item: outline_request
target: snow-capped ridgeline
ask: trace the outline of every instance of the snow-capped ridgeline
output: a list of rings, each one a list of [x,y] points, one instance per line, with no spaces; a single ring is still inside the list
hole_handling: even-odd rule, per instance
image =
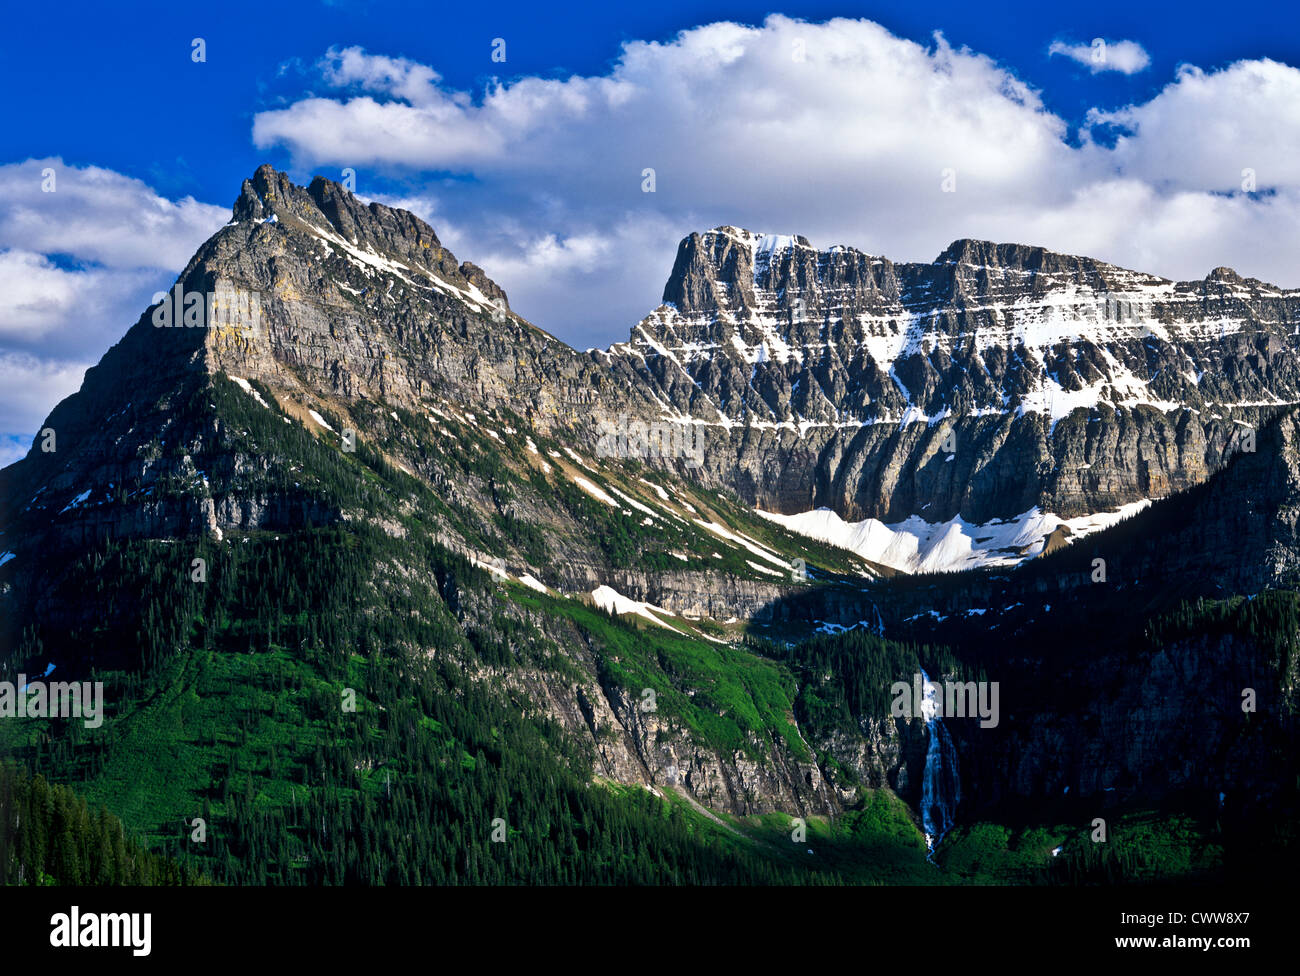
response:
[[[840,245],[820,252],[801,237],[722,227],[684,240],[663,303],[635,328],[629,342],[611,347],[610,354],[668,360],[670,367],[652,373],[671,384],[684,372],[697,389],[690,411],[669,408],[707,423],[789,426],[803,435],[807,425],[933,422],[946,413],[917,381],[918,370],[896,370],[915,356],[937,370],[953,363],[974,382],[960,413],[1035,412],[1057,419],[1080,407],[1149,405],[1165,411],[1181,408],[1206,372],[1217,372],[1224,358],[1212,346],[1242,333],[1258,337],[1263,322],[1279,336],[1300,332],[1300,290],[1284,290],[1219,269],[1201,282],[1176,282],[1094,261],[1011,245],[958,242],[931,264],[897,264]],[[828,388],[815,420],[799,415],[799,382],[826,387],[825,374],[838,368],[851,375],[874,371],[892,380],[888,395],[847,411]],[[1293,383],[1278,387],[1235,397],[1226,389],[1209,391],[1203,399],[1228,407],[1300,400]],[[724,358],[749,366],[751,391],[719,390],[702,377]],[[764,386],[759,373],[772,370],[794,380],[788,400]],[[1145,345],[1173,352],[1157,358]]]

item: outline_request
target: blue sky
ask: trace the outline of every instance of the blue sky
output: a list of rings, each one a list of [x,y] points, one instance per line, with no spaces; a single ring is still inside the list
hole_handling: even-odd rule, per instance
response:
[[[968,46],[1012,66],[1020,77],[1040,88],[1050,109],[1077,123],[1089,108],[1143,101],[1165,84],[1180,62],[1209,69],[1241,59],[1266,57],[1300,66],[1300,13],[1293,4],[1253,5],[1236,16],[1220,2],[1046,4],[1041,2],[873,3],[695,4],[658,0],[650,4],[585,4],[567,10],[531,2],[457,5],[456,11],[432,13],[429,3],[221,3],[219,11],[186,10],[174,3],[17,5],[9,11],[0,52],[11,78],[27,79],[32,97],[13,98],[5,108],[10,124],[0,129],[0,159],[59,156],[69,163],[98,165],[139,177],[170,198],[190,194],[211,203],[233,199],[239,179],[262,162],[287,165],[286,152],[256,150],[249,138],[253,115],[309,88],[311,83],[285,65],[314,63],[330,46],[354,46],[431,65],[455,88],[477,90],[494,77],[592,75],[605,71],[625,40],[668,40],[679,30],[716,21],[760,22],[769,11],[817,22],[836,16],[868,18],[900,36],[924,42],[938,29],[955,46]],[[1097,36],[1135,39],[1151,54],[1152,68],[1134,77],[1108,72],[1079,81],[1079,66],[1046,50],[1056,38],[1087,42]],[[198,35],[208,40],[209,59],[202,67],[192,64],[190,41]],[[490,40],[503,35],[509,44],[506,65],[490,62]],[[203,145],[184,130],[201,123]]]
[[[267,161],[301,179],[356,169],[358,193],[420,212],[461,259],[476,261],[507,289],[518,312],[580,347],[618,341],[656,303],[679,237],[723,222],[809,236],[815,244],[846,243],[901,260],[929,260],[958,235],[1014,240],[1084,253],[1173,277],[1200,277],[1220,263],[1295,288],[1300,204],[1300,33],[1294,8],[1267,5],[1088,3],[783,4],[776,9],[744,3],[604,5],[553,10],[531,2],[456,5],[369,3],[237,4],[188,11],[173,4],[14,6],[0,44],[11,93],[0,133],[0,464],[25,448],[46,412],[170,281],[197,244],[220,225],[245,176]],[[939,172],[956,171],[958,193],[938,195]],[[657,192],[640,192],[643,167],[656,169]],[[56,171],[57,192],[39,193],[44,169]],[[1092,39],[1106,40],[1107,60],[1090,60]],[[506,62],[491,60],[493,39],[505,39]],[[206,42],[206,62],[191,60],[194,37]]]

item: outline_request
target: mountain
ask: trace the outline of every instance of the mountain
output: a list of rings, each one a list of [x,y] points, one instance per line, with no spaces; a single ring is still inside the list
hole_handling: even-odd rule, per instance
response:
[[[789,722],[788,688],[755,705],[744,685],[720,687],[717,695],[745,695],[742,712],[720,719],[706,695],[698,706],[675,687],[693,681],[669,662],[689,650],[689,669],[699,669],[701,649],[771,603],[791,576],[791,555],[830,570],[853,570],[862,561],[774,529],[724,496],[706,493],[637,464],[598,460],[590,405],[599,397],[645,410],[645,394],[623,389],[594,356],[578,353],[508,311],[501,288],[442,249],[433,230],[410,215],[361,202],[322,178],[303,189],[265,166],[242,186],[230,223],[200,248],[178,279],[175,291],[215,307],[185,326],[191,298],[152,306],[46,421],[56,450],[34,450],[1,473],[8,661],[48,654],[64,669],[162,667],[193,633],[171,601],[184,602],[207,642],[246,644],[250,622],[229,618],[247,580],[230,580],[234,563],[275,567],[299,599],[342,600],[361,615],[414,600],[456,637],[475,680],[500,682],[584,741],[604,775],[650,786],[680,779],[711,805],[722,810],[837,809],[840,803]],[[396,562],[396,578],[350,566],[355,592],[322,594],[312,566],[281,567],[275,543],[333,547],[340,531],[366,539]],[[660,626],[671,649],[643,639],[646,669],[630,689],[610,680],[609,650],[587,632],[604,627],[600,611],[630,609],[648,627]],[[132,590],[155,581],[160,548],[180,540],[225,588],[169,590],[145,609]],[[667,685],[682,700],[670,722],[640,711],[642,689]],[[515,601],[499,607],[494,578],[550,612]],[[190,561],[176,552],[175,581],[188,581]],[[756,664],[764,682],[776,681],[776,670]],[[87,586],[102,594],[103,603],[84,599]],[[101,578],[106,558],[119,576]]]
[[[704,478],[733,487],[749,504],[787,515],[825,507],[849,522],[871,518],[894,524],[915,515],[937,523],[959,516],[974,524],[1020,516],[1035,508],[1067,518],[1090,516],[1188,488],[1220,468],[1231,451],[1238,423],[1258,426],[1281,405],[1300,402],[1300,291],[1279,289],[1219,267],[1202,281],[1176,282],[1038,248],[960,239],[929,264],[899,264],[840,246],[819,251],[799,236],[765,235],[723,226],[682,240],[661,304],[611,354],[626,360],[673,413],[711,426]]]
[[[1218,270],[1202,283],[1176,283],[1023,246],[957,242],[932,265],[909,265],[725,227],[683,241],[660,307],[610,350],[578,352],[515,314],[502,287],[446,250],[428,224],[317,178],[304,188],[265,165],[242,184],[231,218],[50,417],[28,456],[0,472],[0,681],[38,673],[105,682],[110,715],[94,732],[68,720],[0,722],[0,750],[110,809],[179,863],[219,882],[934,881],[927,844],[953,880],[1080,880],[1103,868],[1131,879],[1221,874],[1223,845],[1290,844],[1259,818],[1294,806],[1295,660],[1288,647],[1297,546],[1294,403],[1297,295]],[[936,798],[933,720],[892,712],[890,688],[923,672],[951,681],[1005,682],[1016,721],[990,731],[949,722],[948,795]],[[1196,693],[1171,661],[1194,652],[1218,687],[1258,684],[1263,711],[1254,721]],[[1102,799],[1134,826],[1100,862],[1069,827]],[[1134,749],[1122,719],[1151,683],[1169,697]],[[1018,824],[995,870],[973,853],[988,839],[979,824]],[[211,846],[197,848],[174,826],[200,815],[214,826]],[[1217,821],[1210,784],[1230,784],[1232,822]],[[1110,560],[1109,589],[1090,584],[1096,552]],[[1152,831],[1181,848],[1178,859],[1147,851]],[[1158,773],[1169,748],[1187,754],[1178,777]],[[1196,622],[1212,623],[1217,644],[1196,644]],[[948,828],[923,831],[941,806]],[[1043,800],[1072,785],[1070,804]]]

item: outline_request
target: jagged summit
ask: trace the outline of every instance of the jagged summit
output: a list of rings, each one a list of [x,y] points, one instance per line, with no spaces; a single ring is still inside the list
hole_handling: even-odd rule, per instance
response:
[[[510,312],[506,292],[473,263],[463,262],[441,244],[433,228],[410,212],[362,200],[338,183],[317,175],[305,188],[267,164],[262,166],[243,184],[232,209],[232,221],[201,248],[183,278],[226,282],[241,294],[256,295],[260,316],[256,327],[212,331],[207,337],[205,355],[209,368],[323,395],[393,400],[414,405],[433,387],[446,383],[448,359],[469,363],[483,354],[486,332],[516,336],[522,345],[554,341]],[[496,380],[490,373],[474,377],[472,367],[451,370],[455,382],[470,381],[484,390]]]
[[[0,477],[0,522],[16,517],[40,495],[58,510],[86,485],[111,493],[124,483],[151,485],[163,470],[186,482],[230,460],[201,454],[213,448],[213,417],[204,414],[217,374],[224,374],[317,431],[315,417],[331,412],[345,424],[363,430],[361,415],[400,408],[427,415],[431,405],[455,403],[486,411],[502,406],[545,427],[590,423],[592,404],[602,398],[612,413],[648,399],[618,390],[603,367],[511,313],[503,291],[475,265],[457,260],[425,222],[405,211],[361,200],[336,183],[319,177],[303,188],[270,166],[262,166],[242,184],[229,222],[199,247],[173,285],[88,372],[80,390],[57,405],[42,427],[57,433],[57,451],[43,451],[39,442]],[[209,499],[207,508],[177,501],[142,507],[138,523],[119,519],[110,530],[122,534],[181,531],[242,516],[216,512]],[[197,468],[177,468],[180,455],[196,458]],[[76,531],[110,531],[106,524]]]
[[[1002,277],[1015,286],[1030,284],[1043,290],[1085,287],[1100,292],[1126,291],[1134,288],[1191,290],[1197,286],[1234,286],[1263,295],[1284,295],[1287,291],[1254,279],[1245,279],[1231,268],[1217,267],[1199,281],[1179,282],[1122,267],[1090,257],[1054,251],[1046,247],[968,238],[956,239],[930,262],[898,262],[840,243],[820,249],[803,235],[763,233],[732,225],[722,225],[703,232],[691,233],[680,242],[674,267],[665,286],[663,300],[685,309],[737,308],[753,299],[753,289],[785,292],[795,285],[791,300],[809,295],[802,293],[815,283],[834,285],[837,272],[848,283],[857,278],[867,291],[896,289],[900,300],[908,305],[931,305],[943,300],[957,301],[969,297],[971,289],[990,291]],[[711,278],[732,294],[728,300],[702,279]],[[877,274],[864,277],[859,268],[881,268]],[[792,281],[786,271],[797,268]]]
[[[287,175],[264,163],[250,179],[246,179],[232,209],[232,223],[252,222],[273,223],[287,220],[310,233],[331,232],[343,238],[346,244],[409,263],[452,283],[471,283],[490,299],[509,304],[503,289],[484,274],[481,268],[467,262],[458,264],[454,255],[442,246],[433,228],[413,213],[374,202],[365,204],[340,184],[317,174],[306,188],[294,184]]]
[[[930,264],[966,264],[983,266],[1048,267],[1058,264],[1082,263],[1095,267],[1110,267],[1120,271],[1126,270],[1089,257],[1056,252],[1046,247],[973,238],[959,238],[951,242]],[[851,245],[835,244],[821,249],[801,234],[777,234],[729,225],[721,225],[704,232],[688,235],[678,247],[686,246],[693,238],[723,237],[744,245],[756,253],[781,254],[793,248],[806,249],[821,253],[850,252],[880,258]],[[893,262],[900,266],[907,266],[909,262]],[[925,267],[926,263],[913,263],[916,267]]]

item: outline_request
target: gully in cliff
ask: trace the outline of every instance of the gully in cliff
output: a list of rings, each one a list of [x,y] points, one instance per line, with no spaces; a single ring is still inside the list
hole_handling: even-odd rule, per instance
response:
[[[931,681],[923,670],[915,676],[914,689],[920,689],[920,713],[925,719],[929,740],[922,782],[921,817],[927,848],[927,860],[932,860],[935,850],[955,821],[957,809],[961,801],[959,773],[955,746],[948,731],[940,718],[939,684]]]
[[[923,670],[913,675],[912,683],[900,681],[891,685],[891,714],[896,718],[920,717],[925,721],[929,740],[922,782],[921,815],[929,859],[955,821],[956,812],[961,801],[957,751],[950,734],[943,722],[943,718],[979,717],[981,728],[996,727],[999,719],[999,687],[997,682],[931,681]]]

